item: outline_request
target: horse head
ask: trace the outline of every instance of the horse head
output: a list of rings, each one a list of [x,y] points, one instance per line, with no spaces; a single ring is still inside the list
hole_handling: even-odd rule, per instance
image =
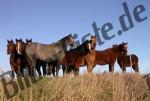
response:
[[[120,48],[120,53],[127,53],[128,51],[128,43],[122,42],[124,43],[122,43],[118,45]]]
[[[97,44],[97,40],[96,36],[91,35],[92,47],[92,49],[95,49]]]
[[[70,45],[72,47],[74,47],[75,43],[74,37],[70,34],[64,38],[63,37],[63,41],[64,39],[67,46]]]
[[[7,53],[8,55],[16,53],[15,52],[15,48],[16,46],[12,39],[10,40],[11,41],[7,40]]]
[[[22,55],[25,51],[25,43],[21,40],[23,39],[16,39],[16,50],[19,55]]]
[[[84,47],[85,49],[83,50],[87,51],[84,53],[89,52],[91,53],[93,48],[93,44],[92,40],[87,40],[82,44],[86,47]]]

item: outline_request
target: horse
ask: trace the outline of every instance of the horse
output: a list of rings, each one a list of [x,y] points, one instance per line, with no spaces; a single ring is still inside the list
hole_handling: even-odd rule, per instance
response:
[[[123,52],[121,53],[120,54],[117,59],[117,63],[118,63],[123,72],[126,72],[126,67],[132,67],[135,72],[139,72],[138,59],[138,58],[135,54],[127,55],[128,54]]]
[[[97,40],[96,36],[91,36],[92,46],[91,50],[84,58],[85,62],[87,65],[87,71],[88,73],[92,72],[92,71],[95,66],[95,53],[96,55],[95,50],[97,44]]]
[[[23,75],[23,71],[21,67],[22,67],[21,58],[19,54],[17,54],[16,47],[16,46],[12,39],[10,40],[12,41],[7,40],[7,55],[10,55],[10,64],[12,72],[12,78],[16,77],[15,76],[15,72],[17,75],[17,77],[21,76],[22,73]]]
[[[91,72],[91,68],[93,67],[95,59],[95,50],[96,44],[92,42],[96,41],[94,40],[93,39],[93,38],[97,38],[96,37],[92,37],[92,38],[91,40],[87,40],[82,44],[76,48],[69,51],[67,51],[65,52],[65,56],[62,61],[61,64],[64,65],[64,70],[63,70],[64,72],[67,66],[71,67],[69,66],[71,66],[73,70],[77,72],[79,71],[79,67],[82,66],[83,66],[87,65],[88,71],[89,72]]]
[[[27,45],[32,43],[32,39],[26,39],[26,43],[25,43],[21,40],[16,40],[16,46],[17,48],[16,49],[18,53],[19,54],[23,56],[25,58],[25,48]],[[41,77],[42,75],[40,68],[42,67],[43,71],[43,76],[45,76],[46,74],[46,62],[38,59],[36,61],[36,69],[39,77]],[[28,63],[27,59],[24,59],[26,66],[29,68],[29,63]],[[31,75],[31,73],[30,68],[29,71],[29,75]]]
[[[120,44],[115,47],[109,48],[105,50],[101,51],[95,51],[95,65],[98,65],[96,64],[101,65],[105,65],[109,64],[109,72],[113,72],[114,70],[114,65],[117,59],[117,58],[121,52],[127,52],[127,43],[122,43]]]
[[[75,41],[74,40],[71,34],[67,36],[54,43],[50,44],[42,44],[34,42],[30,43],[32,44],[27,45],[25,51],[28,59],[29,65],[30,63],[30,67],[32,70],[32,76],[33,74],[33,68],[35,68],[36,64],[36,60],[39,59],[46,62],[47,63],[51,61],[57,61],[57,74],[58,76],[58,71],[60,67],[60,62],[63,58],[65,55],[65,51],[66,51],[68,46],[71,45],[73,45]]]
[[[40,68],[42,67],[43,71],[43,76],[47,75],[46,74],[46,62],[38,59],[36,61],[36,69],[39,76],[40,78],[42,75]],[[28,40],[27,38],[26,41],[27,44],[31,44],[32,43],[32,39]]]

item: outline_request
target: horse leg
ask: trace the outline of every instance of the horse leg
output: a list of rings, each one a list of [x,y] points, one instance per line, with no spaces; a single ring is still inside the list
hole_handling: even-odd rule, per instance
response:
[[[21,76],[21,62],[20,58],[17,58],[15,69],[17,76],[17,77]]]
[[[36,63],[36,69],[38,73],[38,76],[41,77],[42,75],[40,70],[41,64],[40,63]]]
[[[24,70],[26,67],[26,65],[23,61],[22,59],[21,64],[21,73],[24,78],[25,76]]]
[[[90,62],[88,63],[87,64],[87,72],[90,73],[92,72],[92,66]]]
[[[126,67],[122,66],[121,68],[123,73],[126,73]]]
[[[66,66],[62,65],[63,72],[63,76],[65,74],[67,69]]]
[[[135,72],[139,72],[139,70],[138,63],[137,65],[133,65],[132,68],[133,68]]]
[[[57,63],[56,72],[56,76],[58,76],[59,71],[60,67],[60,63],[58,61]]]
[[[24,75],[24,67],[21,67],[21,73],[22,77],[26,77]]]
[[[54,77],[55,75],[56,77],[55,73],[56,67],[57,66],[53,65],[52,71],[51,71]]]
[[[29,75],[31,78],[33,75],[33,70],[30,66],[28,69]]]
[[[12,75],[12,79],[14,79],[15,75],[15,71],[14,73],[15,70],[13,66],[11,64],[11,66],[12,72],[11,70],[12,74],[11,77]]]
[[[14,79],[15,75],[14,71],[12,69],[11,73],[12,71],[12,79]]]
[[[72,67],[71,71],[71,73],[72,71],[75,76],[79,75],[79,67],[73,66],[73,69]]]
[[[46,76],[46,63],[44,63],[42,64],[43,72],[43,76]]]
[[[52,67],[50,66],[52,65],[48,63],[48,68],[47,72],[48,70],[47,75],[50,75],[51,76],[52,69],[51,70]]]
[[[92,71],[92,68],[89,68],[88,66],[87,71],[89,73],[93,72]]]
[[[110,64],[109,65],[109,72],[114,72],[114,65]]]
[[[36,58],[35,60],[33,56],[29,56],[28,59],[30,67],[29,72],[30,70],[30,76],[33,76],[34,78],[35,74],[35,69],[34,69],[36,66]]]

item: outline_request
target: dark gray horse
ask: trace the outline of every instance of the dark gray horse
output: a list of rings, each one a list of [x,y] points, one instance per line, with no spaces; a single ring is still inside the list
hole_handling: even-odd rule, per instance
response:
[[[26,53],[30,67],[30,69],[29,69],[33,77],[34,72],[33,71],[33,70],[36,65],[36,60],[39,59],[46,62],[47,63],[49,63],[51,61],[57,61],[57,74],[58,76],[58,71],[60,67],[60,63],[62,59],[63,59],[65,55],[65,51],[66,51],[68,46],[71,45],[73,45],[75,42],[72,36],[73,35],[69,35],[56,42],[51,44],[42,44],[34,42],[30,43],[32,44],[27,45],[26,49]]]

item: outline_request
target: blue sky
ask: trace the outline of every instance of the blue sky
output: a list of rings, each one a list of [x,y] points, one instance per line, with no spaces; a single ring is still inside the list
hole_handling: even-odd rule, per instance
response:
[[[96,22],[97,26],[101,28],[105,23],[110,22],[113,24],[114,28],[111,32],[112,34],[116,32],[120,27],[119,20],[118,21],[120,15],[124,14],[124,9],[123,11],[122,3],[125,1],[127,2],[132,19],[133,19],[134,27],[128,31],[119,36],[117,35],[111,40],[107,41],[101,46],[97,45],[96,50],[103,50],[110,47],[114,44],[120,43],[124,41],[128,41],[129,50],[129,54],[132,53],[136,54],[139,58],[140,72],[145,73],[150,72],[150,54],[149,56],[150,48],[149,44],[150,42],[150,5],[150,1],[148,0],[0,0],[0,67],[4,70],[10,70],[9,61],[9,56],[7,56],[6,51],[7,39],[21,38],[25,40],[27,38],[32,38],[34,42],[47,43],[51,43],[56,41],[72,32],[73,34],[77,33],[79,37],[77,39],[81,41],[82,36],[88,33],[94,33],[92,26],[92,22]],[[136,6],[141,4],[145,7],[145,11],[140,15],[149,17],[144,21],[139,23],[134,20],[133,14],[133,10]],[[108,66],[96,66],[96,71],[108,71]],[[121,71],[117,63],[115,65],[115,71]],[[81,71],[86,71],[83,67]],[[128,71],[131,72],[131,68],[129,68]]]

